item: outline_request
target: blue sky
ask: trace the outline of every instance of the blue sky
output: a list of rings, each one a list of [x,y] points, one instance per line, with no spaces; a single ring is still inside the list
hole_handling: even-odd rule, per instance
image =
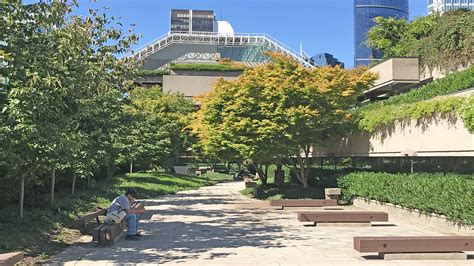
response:
[[[87,0],[79,0],[80,8],[79,13],[85,12],[92,6],[98,8],[105,6],[109,8],[105,11],[110,15],[120,16],[125,24],[135,24],[135,31],[142,35],[139,46],[148,42],[168,32],[169,28],[169,14],[171,8],[196,9],[211,9],[215,11],[218,19],[230,21],[237,33],[266,33],[294,49],[298,50],[301,42],[305,51],[311,55],[322,52],[329,52],[349,67],[353,66],[353,0],[100,0],[96,3],[91,3]],[[427,0],[410,0],[410,18],[427,15]]]

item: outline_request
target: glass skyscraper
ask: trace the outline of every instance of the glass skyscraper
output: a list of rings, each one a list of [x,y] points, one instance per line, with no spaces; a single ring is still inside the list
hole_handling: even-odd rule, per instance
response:
[[[354,63],[355,66],[367,66],[372,62],[382,57],[381,53],[366,46],[367,33],[375,24],[373,19],[380,16],[386,18],[391,17],[399,19],[404,19],[408,20],[409,15],[408,0],[354,0],[354,48],[355,52]]]

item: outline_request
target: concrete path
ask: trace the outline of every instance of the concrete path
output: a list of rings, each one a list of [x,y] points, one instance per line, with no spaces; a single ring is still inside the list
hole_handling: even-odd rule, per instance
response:
[[[468,261],[384,261],[372,256],[362,256],[352,248],[352,236],[426,235],[435,235],[435,233],[423,227],[390,218],[390,224],[381,224],[371,227],[319,227],[305,226],[296,220],[295,210],[280,211],[269,208],[267,202],[245,198],[239,192],[244,186],[242,182],[232,182],[199,189],[147,201],[147,213],[141,223],[143,238],[138,242],[122,240],[111,247],[98,247],[90,241],[90,237],[85,239],[87,243],[74,245],[58,255],[47,264],[52,265],[119,265],[152,264],[209,265],[389,265],[474,265],[472,254]]]

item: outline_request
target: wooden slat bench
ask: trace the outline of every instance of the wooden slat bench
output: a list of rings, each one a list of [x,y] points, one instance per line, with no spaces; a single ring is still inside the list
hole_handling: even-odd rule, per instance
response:
[[[282,209],[286,207],[320,207],[333,206],[337,206],[337,201],[335,200],[313,199],[284,199],[282,200],[270,200],[269,204],[273,207],[278,207]]]
[[[24,253],[22,252],[13,252],[11,253],[6,253],[0,254],[0,265],[3,266],[12,266],[19,262],[23,260],[24,256]]]
[[[119,224],[109,224],[101,223],[99,216],[106,216],[107,210],[105,209],[101,209],[94,212],[81,217],[80,217],[71,224],[71,228],[76,228],[80,230],[82,234],[92,234],[94,243],[95,241],[100,245],[110,245],[114,244],[123,236],[126,225],[125,221],[123,221]],[[89,223],[94,220],[96,220],[96,224],[90,233],[87,227]],[[143,203],[138,203],[141,204],[133,207],[143,207]]]
[[[353,245],[354,249],[362,253],[369,252],[377,252],[385,258],[387,254],[399,254],[401,257],[391,257],[394,259],[403,259],[404,255],[411,259],[417,259],[406,255],[414,255],[414,253],[431,253],[434,255],[442,253],[457,253],[464,256],[460,256],[461,260],[467,258],[467,254],[459,252],[470,251],[474,251],[474,236],[409,236],[387,237],[372,237],[353,237]],[[429,255],[423,257],[426,259],[436,259],[437,257],[430,258]],[[448,257],[449,259],[453,259],[453,257]]]
[[[71,224],[71,228],[75,228],[80,230],[82,234],[87,234],[91,233],[89,232],[87,227],[90,222],[95,219],[98,226],[99,225],[101,224],[99,217],[100,216],[105,216],[107,212],[107,209],[101,209],[94,212],[81,217],[80,217]]]
[[[120,222],[122,223],[114,224],[102,224],[93,229],[92,233],[93,239],[93,241],[98,243],[100,245],[112,245],[116,243],[125,233],[126,225],[125,221]]]
[[[319,223],[357,223],[364,223],[369,224],[376,221],[379,222],[384,222],[388,221],[388,214],[384,212],[353,211],[307,211],[305,212],[298,212],[298,220],[302,222],[312,222],[316,225]]]

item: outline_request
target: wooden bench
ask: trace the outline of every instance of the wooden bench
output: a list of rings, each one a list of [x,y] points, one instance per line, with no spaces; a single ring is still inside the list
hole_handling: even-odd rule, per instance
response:
[[[72,228],[78,229],[80,230],[82,234],[90,234],[90,233],[87,227],[92,220],[96,220],[96,226],[100,225],[101,223],[99,217],[101,216],[105,216],[107,212],[107,209],[101,209],[94,212],[78,218],[78,219],[72,222],[71,227]]]
[[[125,233],[126,225],[125,221],[120,222],[122,223],[114,224],[108,224],[104,223],[100,225],[93,229],[92,233],[93,239],[93,241],[98,243],[98,245],[112,245],[116,243]]]
[[[400,255],[389,257],[389,259],[418,259],[414,256],[422,254],[424,259],[431,259],[442,258],[441,256],[435,257],[443,253],[448,254],[448,256],[444,259],[467,259],[467,255],[460,252],[469,251],[474,251],[474,236],[409,236],[387,237],[367,237],[353,237],[353,245],[354,249],[362,253],[369,252],[377,252],[387,260],[387,255]],[[451,256],[458,254],[462,256],[459,256]]]
[[[23,260],[24,256],[24,253],[22,252],[13,252],[11,253],[6,253],[0,254],[0,265],[3,266],[12,266],[18,263]]]
[[[82,234],[92,234],[94,243],[95,241],[100,245],[111,245],[116,243],[120,238],[123,234],[126,227],[125,221],[123,221],[119,224],[108,224],[101,222],[100,216],[106,216],[107,210],[105,209],[101,209],[94,212],[81,217],[74,221],[71,225],[72,228],[75,228],[80,230]],[[90,232],[88,227],[89,223],[94,220],[96,220],[95,227]],[[134,207],[143,206],[140,202],[141,205],[134,205]]]
[[[311,199],[285,199],[281,200],[272,200],[269,202],[270,206],[277,207],[281,208],[283,210],[285,206],[286,207],[320,207],[333,206],[337,206],[337,201],[335,200],[312,199]]]
[[[371,222],[384,222],[388,221],[388,214],[384,212],[378,212],[356,211],[308,211],[306,212],[298,212],[298,220],[302,222],[312,222],[316,225],[319,223],[346,224],[365,224],[370,225]]]

